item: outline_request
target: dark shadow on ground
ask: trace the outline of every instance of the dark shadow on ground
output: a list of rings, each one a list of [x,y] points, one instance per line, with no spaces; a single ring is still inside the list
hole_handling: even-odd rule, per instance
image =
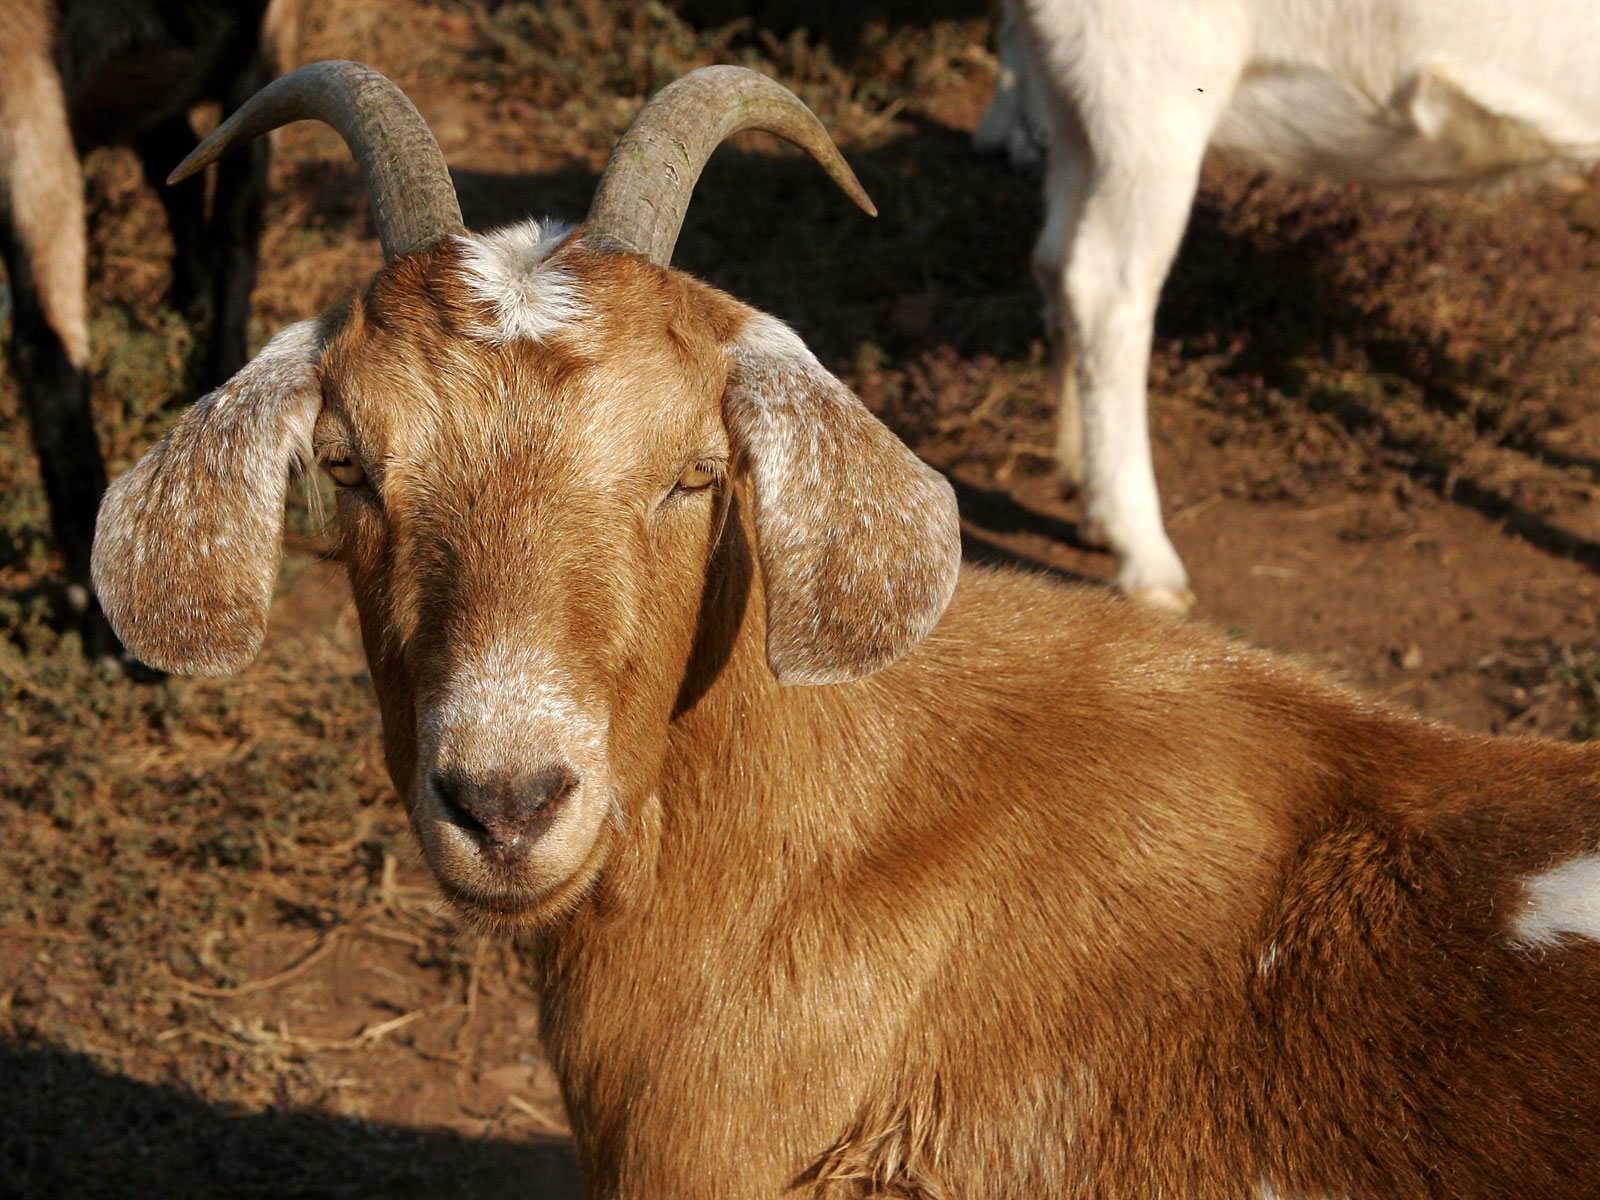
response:
[[[1540,436],[1530,433],[1520,433],[1503,439],[1501,445],[1535,459],[1548,466],[1563,470],[1576,469],[1585,471],[1595,478],[1600,480],[1600,459],[1591,456],[1577,455],[1552,447]]]
[[[1077,573],[1063,569],[1016,552],[964,529],[961,538],[963,560],[977,565],[1007,568],[1047,577],[1059,582],[1076,585],[1108,587],[1103,581],[1091,580]]]
[[[0,1044],[0,1196],[11,1200],[213,1200],[256,1197],[283,1200],[491,1200],[513,1195],[538,1200],[579,1200],[581,1190],[571,1148],[565,1140],[548,1139],[529,1143],[467,1139],[448,1132],[409,1129],[303,1111],[236,1112],[206,1101],[179,1087],[147,1084],[101,1070],[86,1056],[56,1047]]]
[[[1600,574],[1600,542],[1582,537],[1517,504],[1501,490],[1458,473],[1450,457],[1426,439],[1398,433],[1381,409],[1345,395],[1327,403],[1329,411],[1347,428],[1376,430],[1381,447],[1408,464],[1408,475],[1444,499],[1483,514],[1523,540],[1555,556],[1572,559],[1593,573]],[[1521,444],[1509,442],[1512,447],[1552,465],[1597,468],[1593,459],[1573,457],[1547,448],[1531,437]],[[1313,400],[1313,407],[1321,409],[1324,404]]]
[[[1009,491],[998,488],[983,488],[951,478],[962,518],[996,535],[1031,534],[1044,537],[1080,549],[1089,549],[1081,540],[1075,524],[1047,514],[1038,512],[1018,502]]]

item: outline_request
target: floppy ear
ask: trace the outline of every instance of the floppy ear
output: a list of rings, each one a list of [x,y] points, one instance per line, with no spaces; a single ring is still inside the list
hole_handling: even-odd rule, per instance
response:
[[[148,665],[173,673],[219,675],[240,669],[255,657],[261,645],[280,556],[285,494],[291,465],[309,458],[311,433],[323,402],[315,369],[325,341],[318,320],[288,326],[222,387],[201,399],[106,493],[99,511],[92,560],[93,581],[103,609],[125,646]]]
[[[840,381],[824,369],[794,332],[772,317],[755,314],[729,348],[733,365],[724,399],[724,419],[735,448],[751,472],[755,502],[755,537],[767,594],[767,661],[781,683],[821,684],[857,679],[891,664],[930,633],[949,603],[959,572],[960,540],[955,497],[947,480],[912,454]]]

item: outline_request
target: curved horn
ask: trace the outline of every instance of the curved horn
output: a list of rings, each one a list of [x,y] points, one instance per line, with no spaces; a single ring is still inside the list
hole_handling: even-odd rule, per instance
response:
[[[240,143],[299,119],[319,119],[336,130],[350,148],[365,181],[386,262],[439,238],[465,232],[455,192],[442,155],[423,118],[400,89],[379,72],[363,64],[339,59],[310,63],[262,88],[205,139],[168,177],[169,184],[188,178]]]
[[[612,152],[587,215],[588,236],[633,250],[664,266],[670,261],[692,190],[708,158],[723,140],[741,130],[756,129],[776,134],[808,151],[842,190],[869,215],[876,215],[875,207],[816,116],[788,89],[758,72],[735,66],[710,66],[693,71],[660,90],[638,114]]]

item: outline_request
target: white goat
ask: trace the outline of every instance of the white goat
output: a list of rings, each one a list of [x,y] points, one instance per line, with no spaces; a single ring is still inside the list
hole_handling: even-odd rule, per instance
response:
[[[464,232],[437,146],[382,78],[346,63],[288,76],[221,129],[217,146],[313,111],[341,123],[368,175],[389,264],[347,305],[285,331],[227,385],[199,404],[107,494],[95,545],[96,584],[127,646],[168,670],[236,670],[259,646],[275,574],[288,464],[309,455],[338,485],[337,520],[380,705],[389,770],[443,891],[486,926],[529,930],[539,962],[541,1034],[560,1081],[592,1198],[1239,1200],[1590,1200],[1600,1136],[1600,749],[1467,738],[1359,700],[1288,667],[1105,595],[960,565],[954,498],[781,323],[665,266],[695,177],[716,141],[753,121],[800,138],[854,186],[820,128],[787,92],[734,67],[692,74],[654,99],[614,152],[587,224],[565,237],[531,225],[479,237]]]
[[[1485,182],[1532,170],[1600,158],[1600,5],[1590,0],[1342,0],[1003,0],[1000,45],[1004,68],[994,105],[979,127],[978,143],[1029,164],[1034,128],[1044,131],[1047,217],[1033,257],[1056,355],[1059,472],[1065,489],[1083,488],[1085,536],[1117,553],[1120,587],[1159,606],[1186,611],[1192,602],[1185,570],[1163,527],[1147,428],[1146,381],[1156,300],[1188,218],[1203,154],[1212,145],[1276,172],[1392,186]]]

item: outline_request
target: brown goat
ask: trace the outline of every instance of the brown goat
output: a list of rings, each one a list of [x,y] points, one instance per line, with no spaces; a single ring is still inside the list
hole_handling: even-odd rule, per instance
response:
[[[169,671],[231,671],[256,653],[270,597],[288,465],[313,457],[338,483],[337,519],[382,711],[389,768],[443,891],[484,926],[529,932],[539,956],[542,1035],[561,1082],[591,1197],[1078,1197],[1195,1200],[1391,1200],[1594,1197],[1600,1131],[1600,754],[1591,748],[1467,737],[1372,704],[1286,664],[1099,594],[1009,572],[960,567],[952,497],[780,323],[663,265],[703,152],[672,113],[724,133],[703,90],[730,81],[723,67],[682,80],[650,106],[614,156],[588,224],[563,237],[532,226],[468,236],[450,208],[378,213],[392,260],[348,306],[286,331],[223,388],[199,404],[106,497],[96,543],[96,584],[127,645]],[[381,78],[346,65],[288,79],[221,144],[307,110],[304,79],[342,95],[372,96]],[[422,135],[385,108],[383,146]],[[658,177],[641,144],[689,157]],[[361,141],[356,155],[382,172],[398,158]]]

